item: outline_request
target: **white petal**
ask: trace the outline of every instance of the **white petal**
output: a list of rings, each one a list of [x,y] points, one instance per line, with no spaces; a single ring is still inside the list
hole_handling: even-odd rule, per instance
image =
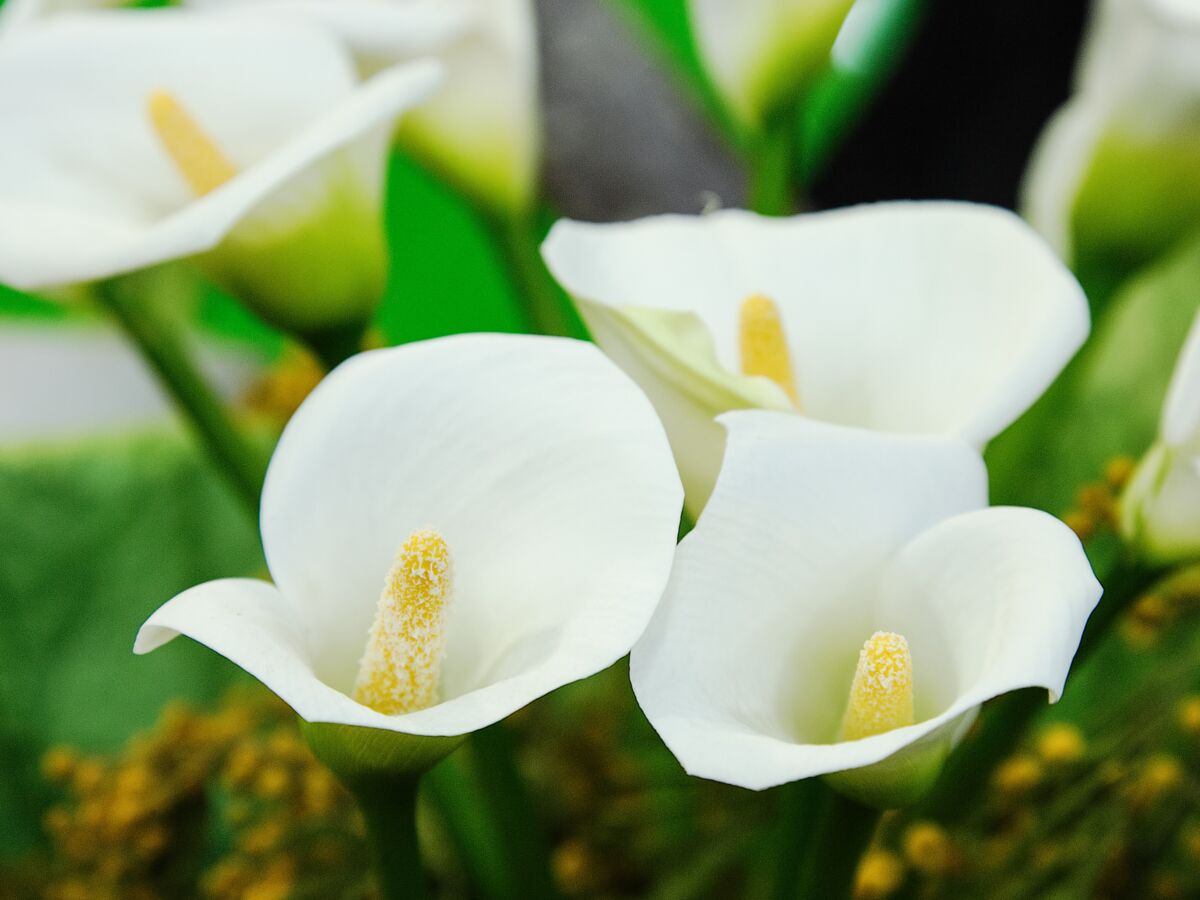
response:
[[[463,33],[469,25],[472,15],[469,0],[324,0],[185,0],[184,6],[206,11],[245,12],[250,10],[266,16],[308,19],[334,31],[355,56],[361,69],[367,72],[439,51]]]
[[[382,145],[381,135],[396,115],[433,89],[437,74],[426,65],[392,71],[355,90],[350,61],[331,37],[303,25],[285,26],[238,18],[220,19],[167,10],[64,18],[43,26],[26,28],[0,44],[0,117],[16,138],[0,146],[0,278],[22,288],[35,289],[100,278],[213,248],[251,212],[270,213],[260,205],[341,149],[363,139]],[[178,96],[243,172],[201,200],[193,201],[150,129],[144,110],[147,95],[162,87]],[[360,172],[365,189],[376,189],[383,161],[380,148],[372,171]],[[320,193],[307,184],[302,197]]]
[[[226,657],[262,682],[308,721],[391,728],[391,719],[357,703],[344,694],[326,685],[314,673],[308,642],[296,612],[272,584],[252,579],[227,579],[204,583],[179,595],[155,612],[139,630],[133,652],[140,654],[151,652],[179,635],[185,635]]]
[[[646,633],[633,651],[631,675],[635,692],[652,725],[690,773],[757,789],[799,778],[874,763],[925,733],[916,727],[848,744],[834,744],[860,646],[876,629],[880,578],[889,561],[914,537],[941,520],[986,504],[986,476],[980,457],[968,446],[949,439],[892,436],[830,426],[776,413],[739,412],[721,418],[730,427],[726,459],[712,497],[695,529],[681,543],[668,590]]]
[[[6,0],[0,7],[0,30],[29,22],[47,15],[117,6],[124,0]]]
[[[567,340],[472,334],[362,354],[336,370],[312,394],[286,428],[267,475],[262,514],[264,544],[272,575],[303,621],[319,677],[349,691],[391,559],[410,532],[429,525],[445,535],[454,561],[455,584],[442,686],[445,703],[391,720],[394,729],[419,734],[460,734],[496,720],[554,688],[599,670],[625,654],[644,628],[667,580],[682,494],[662,428],[643,394],[591,345]]]
[[[541,153],[541,123],[535,14],[531,0],[471,0],[471,27],[437,56],[447,67],[447,80],[434,96],[401,123],[399,139],[483,202],[508,212],[525,210],[534,198]]]
[[[171,404],[139,355],[120,334],[111,329],[95,327],[84,328],[10,323],[0,329],[0,384],[20,385],[20,389],[0,391],[0,444],[51,439],[131,426],[168,418],[172,412]],[[198,347],[203,373],[221,396],[231,399],[241,397],[262,365],[247,354],[207,341]]]
[[[619,225],[556,224],[542,250],[552,271],[588,314],[587,304],[696,312],[713,335],[718,358],[732,375],[738,372],[737,326],[739,302],[754,292],[766,293],[780,305],[803,412],[815,418],[877,429],[913,433],[954,433],[980,445],[1006,427],[1041,394],[1084,340],[1088,330],[1087,304],[1080,286],[1044,243],[1014,215],[996,208],[960,203],[925,202],[877,204],[783,219],[769,219],[733,209],[700,217],[662,216]]]
[[[759,125],[804,77],[812,74],[826,61],[842,23],[853,4],[853,0],[689,0],[688,8],[698,47],[711,77],[736,115],[748,124]]]
[[[1200,452],[1200,314],[1196,315],[1177,362],[1166,397],[1162,420],[1162,436],[1168,446],[1177,447],[1195,444],[1192,450]]]

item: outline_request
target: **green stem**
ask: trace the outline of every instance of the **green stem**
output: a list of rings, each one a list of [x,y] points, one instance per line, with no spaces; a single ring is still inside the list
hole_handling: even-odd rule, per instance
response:
[[[501,722],[473,734],[469,745],[470,759],[476,771],[478,785],[493,825],[502,839],[509,868],[508,897],[512,900],[549,900],[559,895],[550,869],[547,842],[543,826],[518,768],[512,737],[505,723]]]
[[[770,840],[768,865],[774,872],[770,900],[790,900],[795,897],[805,855],[816,833],[818,818],[831,790],[824,782],[817,778],[810,778],[780,787],[779,821]]]
[[[1037,714],[1046,707],[1046,692],[1039,688],[1028,688],[996,698],[983,709],[975,730],[950,757],[944,770],[931,792],[913,811],[912,816],[930,818],[946,823],[958,821],[977,806],[996,766],[1013,752]],[[1073,663],[1068,686],[1123,611],[1164,575],[1163,569],[1141,564],[1132,559],[1123,559],[1107,579],[1104,594],[1089,620]]]
[[[870,843],[881,816],[880,811],[851,799],[830,788],[826,788],[827,794],[823,811],[811,835],[796,888],[791,895],[798,900],[839,900],[850,897],[859,860]]]
[[[791,214],[794,210],[794,196],[793,179],[795,146],[793,124],[788,117],[782,115],[774,125],[768,125],[762,136],[752,143],[749,154],[749,174],[747,190],[747,204],[750,209],[763,215],[782,216]]]
[[[149,296],[148,282],[139,275],[97,283],[95,291],[98,299],[120,324],[186,416],[208,452],[256,519],[266,464],[265,455],[239,432],[229,419],[225,407],[213,392],[194,364],[179,323],[161,308],[161,298]]]
[[[305,342],[323,364],[327,370],[331,370],[362,350],[363,339],[365,328],[361,325],[355,325],[345,328],[328,330],[323,332],[306,335]]]
[[[386,900],[422,900],[427,894],[425,877],[421,862],[416,827],[416,803],[418,778],[406,774],[353,780],[346,783],[357,802],[366,826],[367,840],[381,896]]]
[[[548,271],[540,255],[540,233],[532,219],[500,216],[492,216],[487,219],[495,246],[503,261],[515,292],[523,308],[529,329],[536,334],[563,336],[581,335],[582,330],[571,310],[570,302]]]

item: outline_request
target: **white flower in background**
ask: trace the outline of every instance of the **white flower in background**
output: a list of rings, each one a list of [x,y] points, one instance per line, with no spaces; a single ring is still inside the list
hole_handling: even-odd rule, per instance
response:
[[[1200,555],[1200,318],[1198,314],[1190,330],[1175,368],[1165,401],[1159,439],[1140,463],[1121,499],[1121,523],[1124,536],[1154,562],[1174,562]]]
[[[209,9],[259,10],[283,17],[312,19],[331,29],[345,41],[365,74],[415,55],[435,55],[446,67],[446,79],[430,99],[403,119],[398,135],[402,144],[470,196],[506,215],[523,213],[535,202],[541,150],[541,124],[536,26],[532,0],[187,0],[188,5]]]
[[[791,411],[827,421],[887,431],[958,434],[978,447],[1004,429],[1043,392],[1088,335],[1087,303],[1075,279],[1037,236],[1014,215],[995,208],[959,203],[883,203],[777,220],[733,209],[700,217],[662,216],[624,224],[600,225],[563,221],[555,225],[542,250],[551,270],[575,300],[596,342],[640,383],[655,404],[670,434],[692,513],[702,509],[720,466],[724,434],[713,418],[726,410],[754,407]]]
[[[363,322],[377,305],[386,275],[386,252],[380,217],[387,142],[397,116],[431,92],[439,78],[436,63],[415,63],[389,70],[360,85],[348,54],[336,39],[311,25],[266,23],[247,17],[208,17],[175,9],[66,15],[11,30],[0,43],[0,120],[6,139],[0,143],[0,281],[30,291],[99,280],[182,257],[195,257],[239,297],[278,325],[308,335]]]
[[[1200,61],[1200,5],[1190,0],[1106,0],[1097,4],[1085,41],[1076,79],[1075,95],[1050,121],[1033,156],[1022,192],[1026,218],[1072,263],[1099,261],[1128,268],[1150,261],[1179,238],[1200,227]]]
[[[830,51],[854,2],[850,0],[689,0],[689,13],[698,49],[714,84],[737,119],[744,125],[756,129],[763,128],[771,117],[785,110],[828,62]]]
[[[337,369],[319,385],[286,427],[267,474],[260,526],[273,583],[241,579],[210,582],[181,594],[152,615],[137,637],[136,652],[146,653],[181,633],[209,646],[260,679],[308,721],[423,736],[458,736],[489,725],[560,685],[593,674],[623,656],[641,634],[665,586],[673,557],[682,493],[661,425],[642,393],[595,348],[582,342],[523,336],[468,335],[360,354]]]
[[[867,802],[884,807],[909,803],[927,788],[984,701],[1017,688],[1044,687],[1057,700],[1090,612],[1102,594],[1077,537],[1060,521],[1038,510],[987,507],[986,471],[975,449],[954,439],[881,434],[748,410],[721,417],[729,432],[729,449],[715,491],[696,528],[682,541],[664,600],[630,659],[633,688],[650,722],[690,774],[755,789],[836,772],[835,786]]]
[[[21,386],[0,392],[0,444],[7,445],[78,438],[85,435],[106,434],[170,420],[175,409],[139,355],[115,329],[96,325],[51,325],[37,322],[5,321],[0,328],[0,384]],[[204,339],[197,347],[200,367],[218,395],[231,401],[243,396],[261,374],[264,361],[229,344]]]

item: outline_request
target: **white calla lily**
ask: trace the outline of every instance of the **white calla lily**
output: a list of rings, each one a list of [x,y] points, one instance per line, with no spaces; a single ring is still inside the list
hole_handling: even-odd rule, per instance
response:
[[[796,96],[829,60],[830,51],[855,0],[688,0],[689,12],[698,48],[712,80],[739,121],[752,128],[761,128]]]
[[[178,258],[196,257],[237,295],[279,325],[307,335],[346,327],[367,319],[382,293],[387,264],[380,212],[388,136],[398,116],[432,91],[439,77],[436,63],[417,63],[389,70],[360,86],[350,59],[337,40],[312,26],[157,9],[62,16],[13,30],[0,44],[0,116],[7,138],[0,146],[0,280],[26,290],[42,290],[103,279]]]
[[[1019,416],[1047,387],[1085,339],[1089,328],[1087,305],[1079,284],[1035,233],[1010,212],[970,203],[883,203],[777,220],[733,209],[699,217],[663,216],[624,224],[598,225],[566,221],[556,224],[542,249],[548,266],[575,300],[596,342],[643,386],[667,425],[693,513],[703,507],[719,468],[725,435],[713,418],[730,409],[756,407],[793,411],[821,420],[895,432],[956,434],[980,447]]]
[[[285,17],[312,19],[333,30],[346,42],[365,74],[416,55],[433,55],[445,65],[446,78],[432,97],[404,118],[397,136],[402,143],[467,193],[491,208],[509,214],[525,212],[535,199],[541,151],[541,124],[536,25],[532,0],[188,0],[189,5],[202,8],[254,9]]]
[[[1050,120],[1035,151],[1023,188],[1023,207],[1030,222],[1047,237],[1064,258],[1076,264],[1107,260],[1131,267],[1149,261],[1200,224],[1200,176],[1195,165],[1200,148],[1200,6],[1189,0],[1107,0],[1097,4],[1084,44],[1077,75],[1075,96]]]
[[[0,7],[0,31],[37,20],[45,16],[113,7],[122,5],[126,0],[6,0]]]
[[[1176,365],[1165,401],[1159,439],[1142,460],[1121,499],[1121,524],[1124,536],[1153,561],[1170,563],[1200,556],[1200,315],[1196,315]]]
[[[467,335],[360,354],[334,371],[305,402],[286,428],[267,474],[261,517],[264,548],[275,585],[253,580],[223,580],[195,587],[165,604],[143,625],[135,650],[144,654],[181,633],[207,645],[255,675],[308,721],[414,736],[453,737],[487,726],[558,686],[597,672],[625,655],[645,627],[670,574],[682,492],[661,425],[642,393],[595,348],[582,342],[525,336]],[[422,702],[366,705],[389,674],[410,675]],[[437,613],[419,629],[404,618]]]
[[[836,772],[837,787],[876,806],[903,805],[926,789],[984,701],[1020,687],[1043,687],[1057,700],[1087,619],[1101,593],[1078,539],[1061,522],[1037,510],[987,507],[986,473],[975,449],[954,439],[881,434],[765,412],[743,411],[721,417],[729,432],[729,447],[716,489],[697,526],[681,543],[667,593],[631,659],[632,686],[647,717],[689,773],[754,789]]]

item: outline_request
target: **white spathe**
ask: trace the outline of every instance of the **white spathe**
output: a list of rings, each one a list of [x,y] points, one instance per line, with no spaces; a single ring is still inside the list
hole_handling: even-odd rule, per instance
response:
[[[1124,536],[1154,562],[1172,563],[1200,556],[1200,317],[1199,313],[1192,325],[1176,364],[1163,409],[1159,439],[1142,460],[1121,499],[1121,522]]]
[[[1103,0],[1097,3],[1084,40],[1075,80],[1075,94],[1049,121],[1031,159],[1022,190],[1023,213],[1066,259],[1074,261],[1082,250],[1146,261],[1185,231],[1200,224],[1200,183],[1194,163],[1200,144],[1200,5],[1190,0]]]
[[[641,391],[595,348],[582,342],[524,336],[466,335],[360,354],[335,370],[302,405],[284,432],[268,470],[261,513],[263,544],[274,585],[245,578],[212,582],[184,592],[154,613],[138,635],[135,651],[144,654],[182,633],[212,648],[260,679],[309,722],[359,726],[412,735],[458,736],[489,725],[560,685],[596,673],[625,654],[643,631],[669,577],[683,492],[661,426]],[[435,528],[448,544],[455,572],[441,676],[441,703],[418,711],[387,716],[352,700],[356,671],[394,553],[419,528]]]
[[[759,129],[797,99],[797,95],[829,60],[830,51],[855,0],[688,0],[689,13],[699,52],[712,80],[735,117],[745,126]]]
[[[838,787],[879,806],[907,804],[927,786],[983,701],[1019,687],[1044,687],[1054,701],[1060,694],[1085,623],[1101,592],[1077,537],[1058,520],[1037,510],[988,507],[984,464],[972,447],[954,439],[883,434],[758,411],[742,411],[721,417],[729,432],[728,452],[715,491],[695,529],[682,541],[664,600],[631,657],[633,690],[650,721],[689,773],[753,789],[838,772]],[[916,723],[858,740],[838,740],[860,647],[877,630],[904,635],[912,651]]]
[[[104,279],[174,259],[197,256],[236,293],[276,323],[301,331],[317,331],[365,317],[378,301],[387,268],[380,213],[388,136],[398,116],[435,89],[438,65],[426,61],[393,68],[360,85],[350,57],[336,39],[315,26],[239,17],[211,17],[179,10],[140,10],[58,16],[11,30],[0,42],[0,118],[6,138],[0,145],[0,280],[30,291]],[[147,111],[148,97],[163,89],[177,98],[239,171],[232,179],[200,198],[194,196],[152,128]]]
[[[542,139],[536,24],[532,0],[188,0],[188,5],[207,9],[256,10],[283,17],[310,19],[330,28],[344,40],[364,73],[419,55],[433,55],[445,65],[446,79],[430,99],[404,118],[398,135],[401,142],[476,200],[504,214],[525,214],[535,200]]]
[[[739,374],[739,306],[750,294],[763,293],[778,304],[803,415],[832,422],[894,432],[955,434],[980,447],[1012,422],[1047,388],[1087,336],[1089,323],[1086,299],[1073,276],[1029,227],[1008,211],[966,203],[906,202],[874,204],[777,220],[734,209],[696,217],[670,215],[611,225],[562,221],[554,226],[542,250],[550,269],[575,300],[596,342],[644,387],[666,424],[687,491],[689,509],[698,513],[710,491],[720,464],[724,433],[713,417],[730,409],[752,407],[794,410],[791,401],[773,381]]]

